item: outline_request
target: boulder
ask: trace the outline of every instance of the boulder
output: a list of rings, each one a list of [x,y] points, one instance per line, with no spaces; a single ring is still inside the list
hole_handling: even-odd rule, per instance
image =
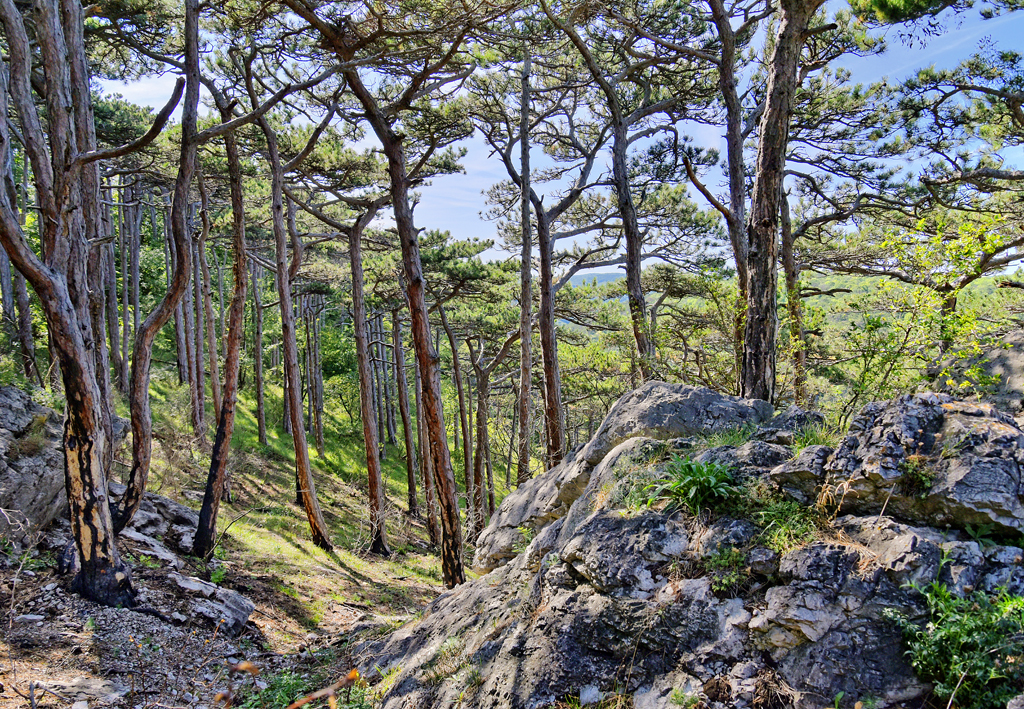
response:
[[[1011,417],[990,405],[959,402],[944,394],[925,393],[904,396],[892,401],[870,403],[852,423],[849,434],[823,468],[827,485],[841,502],[841,512],[862,515],[879,514],[884,507],[887,515],[913,524],[964,529],[969,525],[983,526],[1002,534],[1019,535],[1024,529],[1024,503],[1021,496],[1022,471],[1024,467],[1024,433]]]
[[[681,451],[694,445],[688,436],[702,435],[759,423],[771,417],[772,407],[766,402],[719,394],[709,389],[649,381],[638,389],[623,396],[615,403],[591,440],[583,447],[572,452],[557,466],[520,486],[505,498],[488,525],[479,536],[473,563],[478,572],[488,572],[507,562],[522,548],[532,535],[558,519],[567,517],[562,539],[563,543],[579,522],[582,514],[571,514],[570,510],[578,499],[584,497],[590,505],[622,472],[622,467],[616,468],[624,455],[636,456],[639,449],[619,447],[633,439],[641,438],[669,442]],[[604,466],[593,481],[592,476],[605,460]]]
[[[219,627],[219,632],[233,638],[241,633],[251,614],[255,609],[255,605],[247,598],[236,592],[196,578],[185,576],[175,572],[168,573],[168,579],[192,597],[192,610],[194,614],[204,617],[214,625]]]
[[[822,445],[814,445],[805,447],[795,458],[782,463],[770,471],[769,479],[789,496],[803,504],[813,504],[817,499],[825,477],[824,466],[834,451],[830,447]]]
[[[67,506],[64,482],[64,460],[62,442],[62,423],[59,413],[35,403],[28,394],[14,387],[0,387],[0,510],[0,535],[19,545],[37,533],[66,511]]]
[[[713,511],[697,515],[643,503],[643,486],[664,477],[668,452],[698,449],[689,413],[673,422],[635,393],[620,400],[593,439],[564,463],[511,494],[482,537],[478,566],[490,572],[440,596],[421,616],[387,636],[355,645],[360,670],[371,683],[387,675],[390,681],[379,689],[383,709],[464,705],[484,709],[539,709],[563,702],[589,706],[618,698],[642,709],[665,709],[692,701],[719,706],[821,709],[842,693],[846,705],[875,700],[884,708],[925,699],[931,690],[910,668],[900,629],[885,614],[891,608],[914,620],[928,617],[923,597],[912,587],[938,581],[959,597],[978,589],[1024,592],[1024,550],[1010,545],[984,547],[958,528],[957,517],[971,510],[1000,508],[999,519],[1011,520],[1022,434],[1003,413],[935,395],[919,395],[867,407],[839,449],[808,447],[792,460],[789,447],[761,439],[700,452],[696,459],[733,466],[740,474],[773,481],[786,493],[808,504],[831,492],[845,511],[828,533],[784,554],[766,547],[760,525]],[[885,515],[878,514],[898,477],[874,480],[905,462],[936,473],[928,486],[896,490]],[[671,388],[655,383],[644,388],[657,401]],[[988,490],[992,501],[983,509],[979,490]],[[683,387],[679,401],[688,401],[692,390]],[[634,402],[635,416],[619,404]],[[713,556],[734,547],[736,554]]]
[[[583,449],[582,456],[590,465],[596,465],[617,445],[624,440],[640,435],[661,440],[694,435],[703,435],[760,423],[772,417],[773,409],[769,403],[761,400],[750,400],[718,393],[706,388],[655,382],[646,383],[637,389],[624,395],[614,404],[595,434]]]

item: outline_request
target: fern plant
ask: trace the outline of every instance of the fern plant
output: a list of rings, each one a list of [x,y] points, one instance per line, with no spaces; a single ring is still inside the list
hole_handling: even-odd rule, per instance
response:
[[[736,495],[738,491],[733,482],[733,472],[727,465],[711,462],[697,462],[677,454],[673,456],[667,471],[669,475],[668,479],[651,484],[644,488],[649,506],[662,499],[669,499],[669,508],[685,507],[695,515],[714,502],[724,502]]]

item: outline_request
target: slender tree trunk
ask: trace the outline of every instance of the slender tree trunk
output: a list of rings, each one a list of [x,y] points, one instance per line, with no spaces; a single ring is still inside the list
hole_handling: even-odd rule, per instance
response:
[[[775,398],[777,307],[777,260],[778,226],[791,113],[798,80],[798,68],[809,22],[823,0],[781,0],[781,11],[773,55],[770,62],[766,98],[766,108],[759,126],[759,144],[747,231],[748,237],[748,298],[745,324],[742,387],[742,396],[773,402]]]
[[[438,302],[437,309],[451,349],[453,362],[453,376],[455,380],[458,399],[459,419],[463,441],[464,477],[467,494],[467,509],[470,513],[469,520],[469,535],[472,536],[475,530],[475,515],[472,514],[473,484],[469,426],[467,419],[466,399],[457,342],[448,321],[444,305]]]
[[[225,379],[220,405],[215,404],[218,420],[205,492],[194,542],[193,554],[207,560],[213,553],[216,540],[216,522],[221,498],[225,490],[230,444],[234,428],[247,285],[247,263],[244,204],[241,166],[235,134],[230,132],[224,136],[232,212],[232,237],[234,289],[230,306],[230,328],[226,335]],[[231,109],[222,97],[216,97],[223,123],[231,120]],[[216,344],[210,339],[211,363],[216,360]],[[208,310],[208,326],[212,326],[212,314]],[[204,232],[208,223],[204,218]],[[211,373],[214,381],[218,375]]]
[[[201,199],[201,219],[202,225],[197,247],[198,259],[202,280],[202,299],[209,357],[209,377],[211,388],[214,418],[219,421],[222,403],[218,357],[218,347],[212,300],[211,277],[207,259],[207,242],[210,230],[209,201],[204,179],[201,173],[197,176]],[[235,378],[237,384],[237,372]]]
[[[411,516],[418,516],[416,484],[416,450],[413,438],[413,429],[409,410],[408,389],[402,341],[402,331],[399,316],[399,310],[395,309],[392,313],[392,332],[394,347],[393,352],[399,409],[402,422],[406,453],[406,463],[408,487],[408,511]]]
[[[431,344],[429,318],[418,238],[409,197],[410,182],[407,171],[403,137],[398,135],[370,92],[362,82],[357,70],[353,68],[343,73],[353,93],[365,109],[368,121],[380,141],[387,161],[395,222],[401,245],[411,316],[411,329],[418,363],[422,371],[423,407],[436,486],[442,529],[441,553],[443,578],[446,586],[451,588],[465,581],[462,559],[462,539],[455,483],[445,431],[441,388],[437,355]],[[351,49],[336,47],[342,60]]]
[[[520,132],[521,142],[521,177],[522,181],[520,203],[521,221],[520,326],[521,333],[519,406],[518,411],[519,422],[518,443],[517,486],[524,484],[530,477],[531,388],[532,368],[532,242],[530,189],[531,179],[529,134],[530,78],[530,56],[525,46],[521,80]]]
[[[387,543],[384,510],[383,485],[379,452],[378,430],[374,425],[372,376],[368,338],[361,248],[362,220],[358,220],[349,235],[349,255],[352,274],[352,310],[360,388],[360,408],[367,465],[370,520],[371,552],[386,557],[392,554]]]
[[[414,390],[416,401],[417,414],[416,419],[426,511],[426,524],[431,545],[437,546],[441,540],[437,524],[437,508],[434,490],[434,476],[431,468],[432,460],[428,450],[428,434],[426,430],[426,419],[420,414],[423,410],[421,406],[422,400],[422,381],[417,360],[414,358],[413,363],[415,386]]]
[[[506,464],[505,483],[507,491],[512,489],[511,470],[511,462],[513,458],[514,445],[516,440],[517,427],[520,408],[517,395],[513,402],[513,412],[512,423],[509,435],[509,446]]]
[[[564,415],[559,367],[554,308],[554,291],[552,267],[552,244],[548,219],[538,210],[537,218],[538,248],[540,255],[540,265],[539,284],[540,298],[538,318],[538,328],[540,336],[544,376],[545,426],[548,441],[547,464],[550,469],[561,462],[566,448]]]
[[[486,465],[485,456],[488,419],[488,400],[490,392],[489,374],[481,373],[478,369],[477,388],[476,444],[474,459],[473,472],[475,496],[471,503],[471,507],[477,520],[473,527],[473,535],[471,540],[474,544],[483,526],[486,517],[485,498],[484,470]]]
[[[254,348],[253,352],[254,364],[254,383],[257,407],[258,439],[261,445],[267,446],[265,403],[264,399],[263,352],[263,316],[259,281],[257,273],[259,266],[252,261],[252,277],[254,324]]]
[[[782,260],[785,277],[790,333],[790,341],[792,354],[794,401],[798,406],[805,406],[807,402],[806,373],[806,342],[804,333],[802,307],[799,285],[799,269],[796,262],[794,250],[794,239],[788,198],[784,194],[781,204],[781,232]]]
[[[192,334],[194,338],[194,353],[196,374],[198,415],[200,423],[200,440],[204,447],[207,443],[206,437],[207,427],[205,408],[205,385],[207,377],[205,358],[205,317],[203,290],[203,280],[200,264],[201,260],[199,243],[197,239],[193,243],[193,302],[193,308],[192,319],[194,327]]]
[[[128,227],[130,219],[127,213],[127,203],[130,199],[130,188],[122,185],[118,193],[119,197],[118,216],[118,246],[120,253],[122,285],[122,301],[121,346],[123,367],[120,373],[118,387],[123,394],[128,392],[130,375],[129,342],[130,333],[129,328],[130,267],[129,251],[131,250],[132,242]]]
[[[272,200],[271,209],[275,246],[279,302],[282,321],[282,339],[285,363],[285,374],[288,384],[289,415],[292,427],[295,455],[296,473],[301,486],[302,500],[310,525],[314,544],[325,550],[332,550],[328,532],[317,501],[306,439],[302,430],[298,353],[290,287],[290,275],[287,254],[287,237],[283,199],[284,177],[278,151],[276,134],[263,116],[257,121],[266,138],[272,177]],[[294,255],[301,259],[301,252]]]

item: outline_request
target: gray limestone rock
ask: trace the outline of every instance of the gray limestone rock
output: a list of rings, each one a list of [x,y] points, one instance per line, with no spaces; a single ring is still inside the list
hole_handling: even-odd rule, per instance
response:
[[[912,523],[963,529],[968,525],[987,525],[1002,534],[1020,534],[1024,529],[1024,502],[1021,495],[1024,464],[1024,434],[1011,417],[986,404],[959,403],[947,395],[926,393],[904,396],[892,401],[870,403],[851,425],[850,433],[824,466],[828,486],[846,488],[841,511],[861,515],[879,514],[884,505],[887,515]]]

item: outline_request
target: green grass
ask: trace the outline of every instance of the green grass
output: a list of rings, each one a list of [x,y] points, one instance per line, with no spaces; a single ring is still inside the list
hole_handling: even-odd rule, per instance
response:
[[[731,446],[738,447],[748,442],[752,437],[756,429],[754,425],[746,425],[737,427],[719,430],[701,437],[701,447],[708,449],[724,446]]]

